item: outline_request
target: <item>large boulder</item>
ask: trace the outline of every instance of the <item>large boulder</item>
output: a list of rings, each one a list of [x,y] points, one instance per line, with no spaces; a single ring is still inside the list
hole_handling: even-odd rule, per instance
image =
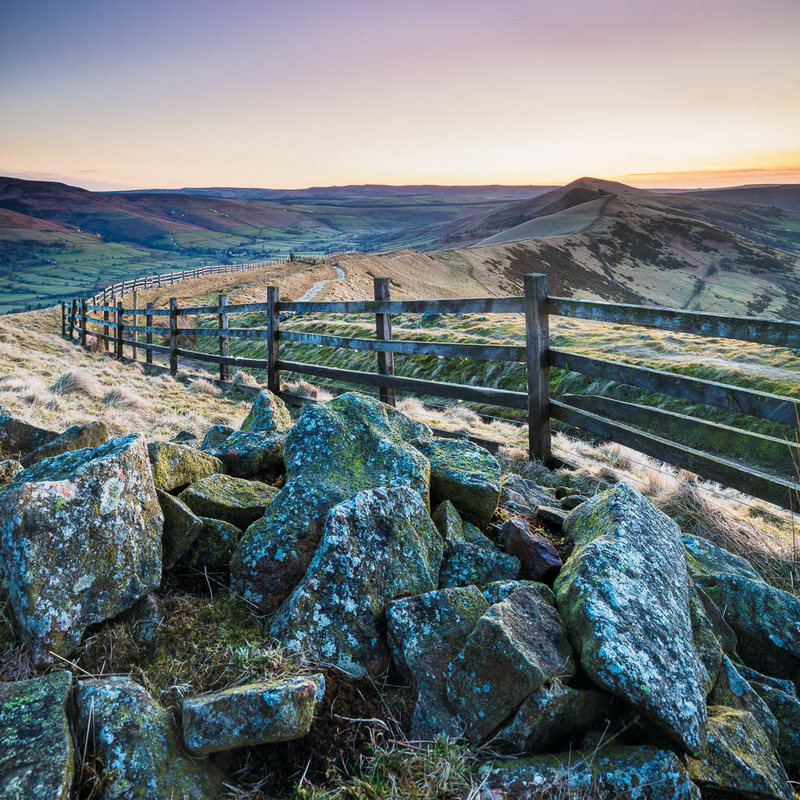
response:
[[[184,701],[182,711],[184,743],[195,756],[247,746],[293,740],[305,736],[310,730],[315,712],[324,696],[325,684],[323,674],[242,685],[221,691],[193,697]]]
[[[431,467],[431,501],[435,505],[445,500],[451,501],[461,515],[479,525],[487,523],[491,520],[500,498],[500,467],[494,456],[483,448],[466,439],[436,438],[423,437],[414,441],[414,445],[429,459]]]
[[[6,571],[11,606],[24,640],[31,647],[35,660],[43,662],[51,660],[51,651],[64,656],[79,644],[86,627],[107,620],[131,607],[142,596],[159,585],[161,577],[161,537],[163,518],[156,494],[143,437],[133,434],[111,440],[100,448],[73,452],[42,461],[18,475],[11,483],[0,489],[0,558]]]
[[[516,556],[502,552],[475,526],[470,523],[464,523],[461,529],[460,538],[445,540],[445,554],[439,578],[439,585],[444,588],[473,585],[482,586],[492,582],[515,580],[519,575],[521,567],[520,561]]]
[[[41,799],[68,800],[75,772],[74,746],[70,728],[69,703],[73,679],[69,672],[60,671],[26,681],[0,683],[0,796],[8,800],[37,800]]]
[[[522,567],[521,577],[535,581],[552,581],[558,573],[562,565],[562,560],[554,546],[543,536],[532,531],[527,520],[519,517],[512,517],[504,522],[500,530],[500,535],[507,553],[518,558]]]
[[[58,433],[32,425],[16,418],[5,415],[0,415],[0,458],[18,458],[44,445],[58,437]]]
[[[372,489],[360,493],[330,510],[319,547],[303,579],[276,614],[271,629],[272,635],[291,649],[301,651],[314,660],[333,664],[345,672],[358,677],[365,673],[378,674],[388,666],[388,649],[382,632],[385,612],[392,600],[404,595],[420,594],[436,589],[442,554],[441,539],[419,494],[411,489],[401,487],[390,489]]]
[[[79,742],[85,743],[89,751],[101,757],[105,774],[111,779],[103,794],[104,800],[151,800],[155,798],[183,798],[194,800],[210,800],[216,796],[217,786],[207,763],[193,759],[180,748],[179,735],[167,710],[161,707],[147,690],[127,677],[84,680],[79,684],[76,693],[78,715],[76,727]]]
[[[793,793],[788,784],[785,773],[775,753],[767,736],[750,712],[736,710],[721,706],[710,706],[708,710],[708,740],[696,758],[688,758],[688,769],[691,779],[711,797],[726,796],[749,798],[773,798],[777,800],[793,800]]]
[[[220,460],[226,472],[233,476],[245,478],[266,477],[273,477],[283,472],[284,468],[283,446],[285,437],[283,433],[259,431],[232,431],[225,438],[218,441],[212,446],[205,447],[206,452]]]
[[[223,463],[214,456],[187,445],[171,442],[157,442],[148,444],[148,452],[155,484],[159,489],[169,492],[189,485],[203,478],[225,471]]]
[[[706,695],[710,693],[716,681],[725,653],[716,635],[714,624],[709,617],[700,596],[700,591],[691,586],[689,596],[690,615],[695,648],[699,661],[703,670],[704,688]]]
[[[687,566],[691,575],[733,574],[760,581],[760,576],[747,560],[724,549],[705,538],[688,534],[684,534],[682,538],[687,558]]]
[[[680,531],[677,525],[628,484],[619,484],[573,510],[567,519],[566,533],[574,539],[575,549],[554,583],[558,607],[585,671],[596,684],[622,697],[653,719],[669,736],[691,753],[696,753],[704,742],[706,713],[705,685],[706,675],[695,652],[689,605],[689,581]]]
[[[158,489],[157,494],[164,518],[162,541],[162,569],[171,569],[179,559],[183,557],[200,533],[203,524],[200,518],[180,499]]]
[[[447,666],[461,651],[480,617],[489,609],[489,605],[475,586],[450,588],[396,600],[391,604],[387,613],[388,636],[394,662],[416,689],[417,694],[410,731],[413,740],[432,740],[441,734],[454,737],[461,733],[461,726],[447,699]]]
[[[319,543],[327,513],[334,506],[366,489],[403,486],[418,491],[427,507],[429,500],[430,464],[426,458],[409,444],[410,440],[431,434],[426,426],[409,419],[394,409],[359,393],[346,393],[327,403],[306,408],[283,445],[288,480],[262,519],[246,530],[231,562],[232,589],[265,612],[272,612],[302,579]]]
[[[105,422],[99,420],[85,425],[73,426],[55,438],[20,458],[21,462],[26,468],[45,459],[66,453],[88,448],[98,448],[111,438],[111,432]]]
[[[746,664],[762,672],[800,684],[800,599],[796,596],[769,585],[762,581],[731,574],[695,576],[695,581],[724,613],[725,620],[735,632],[738,640],[737,652]]]
[[[540,591],[528,586],[516,590],[504,600],[494,605],[479,619],[461,651],[450,663],[447,670],[447,696],[452,707],[456,710],[469,738],[477,741],[491,734],[523,700],[553,678],[567,678],[575,673],[572,651],[555,607],[543,599]]]
[[[482,785],[480,800],[560,800],[567,798],[645,800],[700,800],[700,791],[691,781],[678,756],[672,752],[651,747],[632,747],[613,746],[594,751],[577,751],[554,755],[543,755],[496,762],[481,769]]]
[[[292,420],[290,412],[281,398],[267,389],[262,389],[253,404],[250,411],[241,426],[241,431],[279,432],[288,430],[292,425]]]
[[[790,778],[796,781],[800,781],[800,701],[793,692],[788,692],[767,684],[753,682],[752,686],[758,692],[769,708],[777,721],[778,729],[778,754]]]
[[[178,496],[196,515],[222,520],[243,529],[262,517],[279,492],[278,488],[263,483],[221,474],[215,474],[197,481],[182,491]]]

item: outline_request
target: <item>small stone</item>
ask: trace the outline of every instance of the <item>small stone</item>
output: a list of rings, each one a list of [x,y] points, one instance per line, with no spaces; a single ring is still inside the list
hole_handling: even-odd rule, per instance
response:
[[[198,515],[226,521],[243,530],[263,516],[278,492],[277,488],[263,483],[221,474],[216,474],[197,481],[181,492],[178,497]]]
[[[182,714],[184,742],[191,753],[201,755],[243,747],[298,739],[309,733],[316,711],[325,694],[325,681],[322,673],[311,676],[253,683],[194,697],[184,701]]]
[[[167,442],[148,443],[148,454],[151,464],[154,482],[158,489],[169,492],[189,485],[203,478],[225,471],[222,462],[214,456],[184,444]]]
[[[525,520],[518,517],[514,517],[505,521],[500,530],[500,535],[504,543],[505,551],[519,559],[522,566],[521,577],[536,581],[552,581],[558,573],[562,565],[562,561],[556,549],[542,536],[531,531],[529,523]]]
[[[204,451],[212,450],[226,440],[230,434],[234,432],[234,429],[228,426],[220,425],[215,425],[207,432],[201,444],[200,449]]]
[[[565,510],[570,511],[575,509],[588,500],[586,496],[572,494],[565,497],[561,500],[561,507]]]
[[[6,460],[0,461],[0,486],[11,482],[24,468],[20,462],[12,459],[8,459]]]
[[[218,458],[224,466],[225,471],[231,475],[244,478],[273,477],[284,471],[283,449],[285,436],[281,433],[261,431],[234,431],[213,447],[205,448],[207,452]]]
[[[536,507],[536,516],[543,521],[552,525],[558,530],[562,530],[568,515],[563,509],[550,506],[541,505]]]
[[[202,525],[200,532],[180,562],[184,565],[202,569],[228,569],[233,553],[242,534],[242,530],[227,522],[206,517],[200,517]]]
[[[501,489],[500,505],[513,513],[527,517],[531,517],[535,515],[537,507],[543,505],[553,505],[554,494],[530,480],[514,475],[503,481]]]
[[[444,588],[473,585],[480,586],[497,581],[517,579],[520,571],[520,560],[514,556],[501,552],[487,538],[488,546],[465,541],[455,543],[450,549],[443,562],[439,578],[439,587]]]
[[[766,703],[777,721],[778,727],[778,754],[790,778],[796,781],[800,780],[800,702],[793,692],[787,692],[766,684],[753,682],[752,685]]]
[[[540,599],[555,609],[557,608],[556,599],[554,594],[551,588],[544,584],[532,581],[512,580],[507,580],[490,583],[480,588],[481,592],[490,605],[494,605],[501,602],[509,597],[517,590],[523,588],[528,588],[535,591],[539,594]]]
[[[254,402],[248,415],[240,427],[242,431],[280,432],[288,430],[292,425],[292,420],[290,412],[281,398],[267,389],[262,389]]]
[[[28,467],[47,458],[87,448],[96,448],[106,443],[111,437],[111,433],[105,422],[97,421],[84,425],[74,426],[50,441],[24,456],[20,460],[24,467]]]
[[[12,458],[17,459],[21,456],[37,449],[58,437],[58,433],[34,426],[16,418],[0,414],[0,458]]]
[[[171,569],[175,564],[187,551],[199,534],[202,527],[201,519],[180,499],[157,489],[158,500],[164,516],[164,521],[162,539],[162,561],[163,569]]]
[[[432,518],[445,544],[446,549],[456,543],[464,539],[464,526],[461,518],[456,509],[448,499],[437,505],[433,514]]]
[[[75,768],[74,747],[70,728],[69,703],[73,679],[69,672],[60,671],[28,680],[0,684],[0,796],[9,800],[37,800],[41,799],[66,800],[70,797]]]

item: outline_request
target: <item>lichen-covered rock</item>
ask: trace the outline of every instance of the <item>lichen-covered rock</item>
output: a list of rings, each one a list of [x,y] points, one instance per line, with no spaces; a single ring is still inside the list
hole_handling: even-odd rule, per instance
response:
[[[159,489],[169,492],[189,485],[203,478],[225,471],[223,463],[214,456],[187,445],[171,442],[158,442],[148,444],[148,452],[155,484]]]
[[[445,500],[437,505],[432,515],[433,520],[442,537],[445,544],[445,553],[450,546],[458,542],[464,540],[464,527],[463,522],[457,510],[449,500]]]
[[[774,798],[778,800],[792,800],[793,794],[788,784],[784,771],[765,733],[751,713],[720,706],[710,706],[708,710],[708,730],[707,741],[697,758],[688,757],[688,769],[691,779],[711,796],[723,795],[750,798]]]
[[[178,496],[195,514],[225,521],[243,530],[263,516],[278,493],[278,488],[263,483],[221,474],[215,474],[195,482],[181,492]]]
[[[417,696],[411,723],[411,738],[417,740],[433,740],[440,734],[455,737],[461,733],[461,727],[447,700],[446,668],[462,649],[480,617],[489,609],[489,605],[476,587],[468,587],[444,589],[394,601],[387,612],[389,641],[394,662],[416,688]]]
[[[58,433],[31,425],[13,417],[0,414],[0,458],[18,458],[44,445],[58,437]]]
[[[247,746],[293,740],[303,737],[309,732],[316,710],[325,695],[325,681],[322,673],[311,676],[253,683],[194,697],[184,701],[182,712],[184,742],[192,754],[200,755]]]
[[[227,439],[230,434],[234,432],[234,429],[228,426],[220,425],[215,425],[207,432],[199,448],[204,451],[212,450]]]
[[[105,774],[111,773],[110,782],[102,796],[107,800],[147,800],[172,798],[184,800],[212,800],[218,788],[207,763],[193,759],[182,750],[171,715],[161,707],[145,688],[126,677],[103,678],[80,681],[76,693],[78,714],[76,728],[79,741],[87,744],[88,751],[101,756]]]
[[[182,500],[158,489],[157,494],[164,518],[162,541],[162,569],[171,569],[175,564],[187,551],[200,533],[203,524],[200,518]]]
[[[231,562],[232,589],[265,612],[272,612],[302,579],[319,543],[326,515],[331,508],[367,488],[407,486],[419,493],[427,506],[429,502],[430,465],[427,459],[409,444],[410,440],[431,434],[427,427],[406,417],[396,410],[366,396],[353,392],[344,394],[329,402],[306,408],[286,438],[284,448],[287,482],[263,518],[245,532]]]
[[[109,619],[131,607],[138,599],[161,583],[161,535],[163,519],[153,483],[144,438],[133,434],[111,440],[100,448],[67,453],[40,462],[19,474],[11,483],[0,489],[0,558],[6,571],[10,602],[24,639],[38,662],[51,660],[50,650],[64,656],[78,645],[87,626]]]
[[[705,693],[709,695],[716,681],[724,656],[724,652],[715,634],[714,626],[706,611],[698,590],[692,585],[689,592],[689,608],[695,648],[703,672]]]
[[[73,678],[69,672],[61,671],[24,681],[0,683],[0,796],[6,800],[65,800],[69,798],[75,770],[74,750],[68,708]]]
[[[705,576],[696,576],[695,581],[711,598],[723,612],[726,621],[736,633],[738,654],[746,664],[758,670],[777,677],[800,683],[800,598],[760,581],[730,574],[717,574]]]
[[[796,781],[800,780],[800,702],[794,693],[785,691],[766,684],[753,682],[752,685],[766,703],[777,721],[778,729],[778,755],[790,778]]]
[[[792,681],[772,677],[752,669],[738,662],[736,666],[738,672],[752,685],[763,684],[788,694],[793,695],[797,695],[797,689]]]
[[[575,549],[554,583],[558,607],[584,669],[595,683],[634,704],[688,751],[696,754],[704,741],[706,710],[704,681],[706,676],[695,651],[689,606],[689,582],[680,531],[674,523],[631,486],[621,483],[582,505],[567,518],[566,532],[575,540]]]
[[[552,581],[558,573],[562,565],[562,561],[555,547],[542,535],[533,533],[527,520],[517,517],[513,517],[504,522],[500,530],[500,535],[507,553],[518,558],[522,567],[521,574],[523,578],[538,581]]]
[[[577,751],[554,755],[543,755],[496,762],[481,769],[483,783],[480,796],[481,800],[560,800],[564,798],[582,798],[604,800],[700,800],[700,791],[691,781],[687,772],[675,753],[650,747],[633,747],[611,746],[595,751]]]
[[[537,507],[554,505],[555,500],[554,495],[533,481],[516,475],[512,475],[504,480],[501,487],[500,505],[515,514],[520,514],[530,518],[536,514]]]
[[[284,471],[283,445],[285,437],[283,433],[260,431],[233,431],[224,439],[217,442],[215,446],[206,448],[206,452],[213,455],[221,461],[226,472],[237,477],[249,478],[278,475]]]
[[[388,666],[388,649],[382,631],[385,612],[392,600],[404,595],[420,594],[436,589],[442,553],[441,539],[419,494],[411,489],[401,488],[368,490],[333,508],[329,513],[320,545],[303,579],[276,614],[271,629],[272,635],[291,649],[302,651],[315,660],[333,664],[351,675],[378,674]]]
[[[725,655],[716,682],[708,699],[709,704],[731,708],[750,712],[757,721],[770,741],[773,747],[777,747],[778,739],[778,723],[768,705],[742,675],[738,671],[735,664]]]
[[[242,534],[242,530],[227,522],[206,517],[200,517],[202,525],[199,533],[185,555],[180,559],[180,563],[184,565],[198,568],[219,569],[227,569],[234,551]]]
[[[520,588],[529,588],[537,592],[542,600],[555,609],[557,608],[556,598],[551,588],[544,584],[532,581],[511,580],[494,582],[481,587],[481,592],[489,604],[492,605],[503,601]]]
[[[99,420],[85,425],[73,426],[55,438],[20,458],[21,462],[26,468],[45,459],[66,453],[88,448],[96,448],[106,443],[111,437],[111,432],[105,422]]]
[[[12,459],[8,459],[6,460],[0,461],[0,486],[8,483],[21,472],[23,471],[24,467],[20,462]]]
[[[492,739],[492,747],[503,747],[514,752],[543,753],[582,735],[586,730],[606,729],[605,721],[611,711],[614,700],[612,696],[595,690],[571,688],[559,682],[547,683],[534,692],[524,701],[511,720]]]
[[[706,616],[712,627],[714,635],[722,650],[729,655],[734,655],[737,645],[737,638],[735,633],[725,620],[721,611],[710,597],[695,582],[693,595],[695,595],[699,598]]]
[[[434,438],[425,437],[414,441],[414,445],[429,459],[431,467],[431,499],[434,506],[445,500],[451,501],[460,514],[479,525],[490,521],[498,504],[500,496],[500,468],[496,459],[485,449],[466,439]]]
[[[542,599],[540,592],[530,587],[518,589],[503,601],[492,606],[478,621],[462,650],[450,663],[447,670],[447,694],[449,702],[458,715],[470,739],[477,741],[491,734],[523,700],[554,677],[570,677],[576,671],[571,648],[555,608]]]
[[[446,588],[472,585],[479,586],[498,581],[515,580],[519,575],[521,567],[519,559],[497,549],[493,543],[474,526],[468,523],[463,526],[461,540],[447,542],[439,579],[439,587]]]
[[[760,576],[747,560],[716,545],[707,539],[697,536],[683,534],[682,539],[685,550],[688,570],[693,575],[709,575],[717,573],[738,575],[742,577],[760,580]]]
[[[289,411],[282,399],[267,389],[262,389],[253,404],[250,411],[241,426],[242,431],[280,432],[288,430],[292,425],[292,419]]]

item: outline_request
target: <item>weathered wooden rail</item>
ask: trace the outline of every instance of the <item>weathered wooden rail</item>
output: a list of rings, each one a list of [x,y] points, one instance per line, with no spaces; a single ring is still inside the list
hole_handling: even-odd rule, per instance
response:
[[[388,278],[375,278],[374,300],[297,302],[280,300],[278,287],[269,287],[266,303],[230,304],[223,294],[216,305],[180,307],[173,297],[168,308],[124,308],[121,300],[113,305],[73,300],[70,309],[62,305],[62,333],[86,345],[88,336],[98,337],[122,359],[127,346],[134,360],[140,350],[150,364],[154,354],[165,357],[174,376],[181,362],[218,365],[220,380],[228,381],[230,367],[266,370],[269,389],[279,392],[282,371],[377,388],[382,402],[394,404],[398,391],[526,411],[530,457],[547,462],[551,460],[551,420],[619,443],[710,479],[787,508],[796,502],[798,451],[788,432],[800,422],[800,400],[716,382],[565,351],[549,346],[549,317],[557,316],[688,333],[696,336],[735,339],[773,347],[800,348],[800,323],[553,297],[548,296],[546,275],[527,275],[523,296],[461,299],[391,300]],[[569,395],[557,400],[550,398],[550,368],[571,371],[685,400],[785,424],[788,439],[784,440],[648,406],[601,397]],[[524,314],[526,346],[399,340],[392,338],[391,316],[401,314]],[[526,392],[414,378],[395,374],[394,355],[429,355],[526,364]],[[356,338],[280,329],[280,319],[283,314],[375,314],[375,338]],[[281,353],[281,343],[309,345],[375,352],[377,370],[373,372],[286,360]],[[230,339],[255,339],[267,342],[266,359],[230,355]],[[232,315],[263,312],[266,323],[264,328],[238,328],[228,325]],[[186,349],[179,337],[216,337],[218,354]],[[188,327],[187,318],[215,314],[218,327]],[[747,465],[754,453],[760,455],[758,468]],[[153,335],[165,336],[167,344],[154,344]],[[145,324],[139,326],[137,316],[144,315]],[[166,317],[163,327],[153,321]],[[88,328],[102,325],[103,333]],[[104,317],[91,316],[90,312],[102,312]]]

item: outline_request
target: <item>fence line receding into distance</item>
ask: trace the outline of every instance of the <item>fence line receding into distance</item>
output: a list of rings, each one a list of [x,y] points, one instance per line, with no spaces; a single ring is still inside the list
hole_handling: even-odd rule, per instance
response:
[[[266,370],[268,389],[280,392],[282,371],[377,388],[381,401],[394,405],[398,391],[525,411],[530,457],[551,462],[551,420],[555,420],[588,433],[618,443],[785,508],[792,508],[796,497],[798,452],[796,443],[654,407],[596,395],[567,395],[557,400],[550,397],[550,368],[557,368],[783,424],[790,430],[800,419],[800,400],[727,384],[566,351],[549,345],[549,317],[558,316],[752,342],[771,347],[800,348],[800,323],[572,299],[548,296],[546,275],[526,275],[523,296],[462,299],[391,300],[388,278],[374,278],[374,299],[354,301],[281,301],[277,287],[268,287],[267,303],[230,304],[224,294],[215,305],[179,307],[174,297],[167,308],[125,308],[120,300],[116,305],[74,300],[69,308],[62,302],[62,333],[86,345],[88,336],[98,337],[122,359],[127,346],[135,360],[140,349],[151,364],[155,355],[166,360],[173,375],[177,374],[180,361],[218,365],[220,380],[228,381],[230,367]],[[391,317],[398,314],[524,314],[526,337],[524,346],[402,340],[392,339]],[[394,355],[428,355],[521,363],[526,365],[526,392],[395,375]],[[375,314],[376,338],[354,338],[280,329],[281,315],[296,314]],[[282,342],[376,352],[376,372],[285,360],[280,351]],[[229,355],[231,338],[264,340],[267,358],[249,358]],[[218,355],[180,347],[180,336],[215,337],[218,341]],[[264,328],[230,328],[229,318],[254,312],[266,315]],[[218,327],[188,327],[187,318],[215,314]],[[154,344],[153,334],[167,336],[167,344]],[[760,455],[760,466],[748,466],[754,453]],[[166,327],[153,324],[156,317],[167,317]],[[144,314],[145,325],[138,325],[137,315]],[[103,333],[90,329],[89,325],[103,327]],[[89,312],[104,312],[101,320]]]

